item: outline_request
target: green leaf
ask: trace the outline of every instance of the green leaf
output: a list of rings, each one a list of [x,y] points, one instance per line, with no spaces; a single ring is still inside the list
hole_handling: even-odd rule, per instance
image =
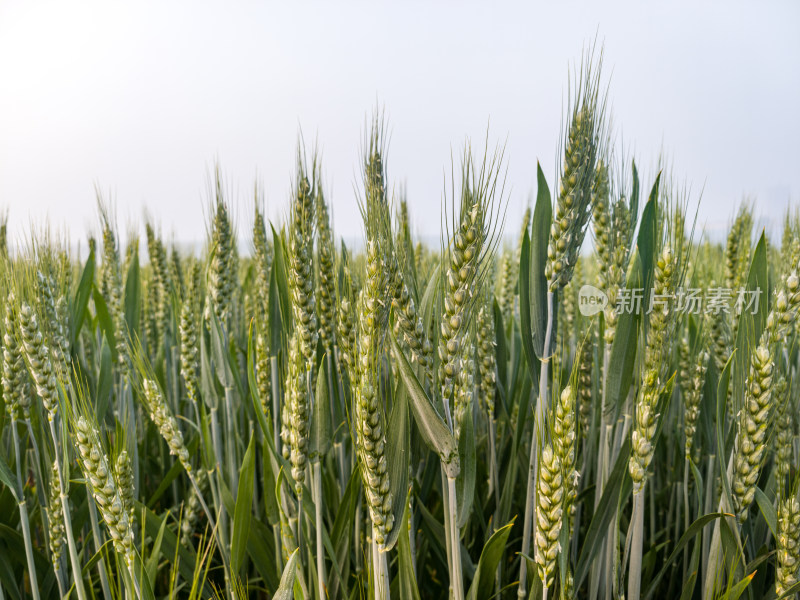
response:
[[[427,445],[439,455],[446,473],[450,477],[456,477],[460,469],[456,440],[442,418],[437,412],[418,380],[414,371],[398,344],[393,332],[390,332],[392,351],[397,362],[397,368],[404,382],[410,398],[411,409],[420,432]]]
[[[625,265],[630,258],[633,249],[631,243],[635,230],[638,217],[638,213],[640,194],[640,184],[637,167],[634,159],[632,162],[632,183],[629,207],[629,212],[632,218],[630,220],[630,229],[627,237],[628,245],[628,254]]]
[[[641,318],[640,311],[622,311],[619,317],[614,340],[611,347],[606,379],[606,410],[614,410],[616,414],[621,410],[632,384],[638,346],[639,326]],[[635,251],[627,278],[627,289],[631,291],[642,288],[642,273],[639,253]]]
[[[328,379],[329,373],[327,367],[328,362],[323,355],[317,378],[312,418],[310,424],[309,447],[309,458],[313,459],[318,456],[320,461],[330,449],[332,437],[331,414],[331,399],[328,387]]]
[[[272,534],[272,529],[261,522],[257,520],[251,520],[251,529],[248,535],[247,544],[247,552],[252,561],[254,568],[268,586],[268,589],[276,589],[279,584],[279,578],[280,574],[276,565],[275,553],[280,552],[280,548],[275,549]]]
[[[168,527],[164,532],[162,543],[163,549],[163,556],[168,558],[169,562],[177,561],[177,567],[182,579],[186,581],[192,581],[194,566],[200,558],[196,554],[193,549],[184,547],[179,541],[177,535]],[[151,538],[157,537],[161,527],[162,519],[157,516],[143,505],[136,501],[137,514],[145,516],[143,526],[147,535]],[[205,582],[203,586],[203,597],[213,597],[213,591],[209,583]]]
[[[100,367],[96,392],[95,405],[96,417],[98,422],[102,422],[110,405],[113,393],[114,375],[114,367],[110,348],[105,334],[102,339],[100,354]]]
[[[397,545],[398,551],[398,568],[397,579],[398,593],[401,600],[420,600],[418,586],[413,567],[413,559],[411,552],[409,537],[409,508],[407,502],[405,506],[405,511],[402,517],[402,526],[395,527],[401,530]]]
[[[270,318],[269,323],[271,331],[270,344],[273,354],[277,354],[277,349],[281,347],[285,333],[291,331],[292,323],[292,308],[288,285],[286,258],[286,250],[281,236],[270,223],[273,237],[273,248],[274,254],[272,268],[269,303],[270,307]]]
[[[474,406],[470,405],[467,409],[469,412],[463,420],[459,440],[458,439],[460,469],[456,483],[458,506],[458,527],[463,528],[470,516],[473,503],[476,479],[476,445],[474,431]]]
[[[292,600],[293,596],[293,590],[296,573],[296,568],[298,557],[298,548],[292,554],[284,568],[278,588],[273,596],[273,600]]]
[[[717,519],[724,517],[726,513],[712,513],[703,516],[694,521],[681,537],[667,559],[662,564],[662,568],[658,573],[650,582],[647,589],[643,595],[646,600],[653,597],[658,590],[658,584],[670,568],[672,564],[680,555],[684,547],[694,538],[699,536],[705,526],[709,523]]]
[[[218,394],[213,371],[211,367],[211,353],[208,340],[210,336],[204,321],[202,328],[202,332],[200,338],[200,363],[201,367],[200,380],[202,394],[202,398],[207,407],[211,409],[217,409],[219,404]]]
[[[733,503],[729,480],[727,474],[727,460],[725,460],[726,455],[723,450],[724,444],[725,408],[727,401],[727,395],[731,372],[732,364],[737,351],[735,351],[728,360],[719,378],[717,396],[716,412],[717,416],[716,422],[717,432],[717,454],[718,458],[716,462],[719,466],[723,495],[724,499],[729,510],[733,510]]]
[[[137,247],[139,246],[134,245],[134,252],[126,276],[126,280],[124,294],[124,304],[125,318],[130,339],[135,340],[139,338],[139,329],[141,306],[141,282],[139,258]]]
[[[488,600],[493,597],[498,564],[502,558],[511,529],[514,524],[513,520],[493,533],[482,549],[477,568],[476,574],[470,586],[466,600]]]
[[[356,505],[361,492],[361,477],[359,469],[353,469],[346,487],[335,518],[331,535],[335,548],[335,554],[338,562],[344,564],[349,555],[350,543],[353,537],[352,532],[354,528]],[[331,574],[329,585],[330,598],[337,597],[338,586],[342,585],[343,597],[347,596],[346,589],[348,572],[344,572],[341,580],[335,572]]]
[[[531,324],[534,340],[534,348],[538,357],[550,355],[551,349],[544,349],[544,342],[547,318],[547,301],[548,285],[545,275],[546,259],[552,221],[552,204],[550,191],[541,167],[537,160],[537,199],[534,211],[531,231],[530,266],[530,294],[529,298],[531,314]],[[538,368],[531,363],[530,367],[537,372],[531,378],[537,387]],[[523,301],[520,296],[520,307]]]
[[[534,350],[534,333],[531,323],[530,276],[530,239],[529,232],[526,228],[523,237],[520,252],[520,259],[518,279],[519,295],[520,326],[523,349],[532,378],[536,379],[536,372],[537,354]]]
[[[237,493],[232,527],[231,550],[230,562],[232,573],[238,573],[243,561],[246,552],[248,535],[250,531],[251,513],[255,474],[255,448],[254,441],[256,436],[252,435],[240,469]]]
[[[755,571],[745,577],[736,584],[723,595],[719,600],[738,600],[750,584],[755,575]]]
[[[394,517],[394,523],[398,524],[403,517],[408,496],[408,479],[410,459],[410,425],[408,413],[408,393],[405,386],[401,385],[398,389],[389,419],[387,435],[387,456],[389,464],[389,478],[392,497],[392,510]],[[385,546],[387,551],[393,547],[403,527],[394,527],[385,541]]]
[[[777,523],[777,514],[773,503],[760,488],[756,486],[755,491],[755,499],[762,514],[772,534],[773,538],[777,538],[778,534]]]
[[[269,425],[263,412],[259,389],[256,379],[255,366],[255,358],[256,354],[255,345],[255,321],[250,324],[248,335],[247,356],[247,371],[248,385],[257,421],[266,439],[271,439],[272,433]]]
[[[173,482],[180,474],[184,472],[184,466],[178,461],[172,461],[172,465],[159,482],[160,483],[147,502],[147,506],[152,509],[164,493],[169,489]],[[191,456],[196,451],[200,440],[199,436],[195,436],[187,443],[187,448]]]
[[[147,573],[144,568],[142,558],[138,551],[135,550],[133,564],[132,568],[137,579],[140,598],[143,600],[155,600],[150,581]],[[137,596],[135,587],[128,569],[122,568],[120,572],[125,583],[126,595],[133,597]]]
[[[92,291],[97,317],[100,327],[107,339],[114,363],[116,363],[118,358],[116,344],[114,325],[109,312],[104,298],[95,285]]]
[[[506,400],[506,391],[509,386],[508,377],[508,352],[506,344],[506,338],[502,312],[495,297],[493,303],[493,307],[495,326],[495,343],[496,357],[497,379],[497,389],[505,405],[510,399]]]
[[[601,547],[605,542],[605,537],[612,519],[616,517],[618,504],[621,497],[629,493],[631,486],[630,476],[628,470],[628,463],[630,451],[630,438],[627,438],[620,449],[617,459],[607,481],[596,511],[591,520],[579,557],[574,577],[575,589],[579,589],[588,573],[591,565]]]
[[[75,348],[76,343],[85,318],[89,299],[91,295],[94,286],[95,256],[94,250],[90,250],[89,256],[85,264],[78,287],[73,301],[70,322],[71,347]]]
[[[165,514],[162,520],[162,524],[150,550],[150,555],[145,563],[145,567],[149,580],[152,581],[156,578],[159,560],[161,553],[161,546],[163,542],[164,533],[167,523],[167,515]]]
[[[0,545],[0,584],[5,592],[14,600],[21,600],[21,596],[13,570],[9,561],[12,555],[10,550]]]
[[[642,283],[643,291],[642,304],[643,308],[649,306],[654,278],[654,266],[657,259],[658,210],[658,201],[661,173],[659,173],[652,187],[648,201],[643,211],[636,244],[641,263]]]
[[[793,599],[795,598],[795,594],[800,593],[800,581],[786,590],[782,595],[777,598],[777,600]]]
[[[227,337],[215,312],[211,309],[210,314],[209,322],[211,346],[214,370],[220,383],[224,388],[229,389],[235,387],[234,374],[230,364]]]
[[[749,362],[753,352],[759,341],[764,328],[768,311],[769,301],[768,293],[769,287],[768,279],[769,273],[765,232],[761,236],[753,253],[747,280],[746,291],[761,292],[756,314],[751,314],[750,310],[742,311],[739,320],[735,349],[737,354],[732,371],[734,397],[741,397],[744,391],[746,375],[749,371]],[[750,240],[739,240],[749,245]],[[731,292],[737,295],[738,289]]]
[[[0,480],[9,490],[17,502],[19,502],[19,492],[17,489],[16,479],[9,467],[1,455],[0,457]]]

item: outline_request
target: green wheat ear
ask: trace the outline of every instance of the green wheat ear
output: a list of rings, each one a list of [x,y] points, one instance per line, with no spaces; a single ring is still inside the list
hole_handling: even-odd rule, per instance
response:
[[[213,206],[214,214],[212,222],[210,257],[208,268],[207,281],[208,292],[210,299],[209,308],[214,311],[221,323],[228,323],[231,312],[231,305],[233,297],[235,280],[234,257],[234,246],[235,242],[227,205],[223,196],[221,176],[218,167],[215,171],[215,198]]]
[[[598,174],[597,165],[603,151],[602,144],[605,135],[604,130],[603,108],[599,103],[599,80],[596,73],[588,65],[578,80],[578,87],[568,118],[559,190],[554,209],[546,260],[545,274],[551,293],[564,287],[572,276],[592,211],[592,200],[605,196],[604,181],[594,183],[598,176],[607,178],[607,174],[602,168]]]
[[[797,583],[798,566],[800,565],[800,504],[795,494],[785,499],[779,500],[778,511],[778,531],[776,539],[777,551],[777,564],[775,590],[776,596],[780,596]]]
[[[556,564],[560,548],[559,540],[562,524],[564,490],[561,462],[552,445],[547,443],[540,455],[538,473],[538,485],[534,547],[535,552],[534,556],[537,566],[540,580],[545,588],[552,588]]]
[[[78,462],[93,496],[113,543],[114,549],[124,560],[128,569],[132,570],[135,556],[133,525],[130,518],[132,502],[131,491],[121,489],[120,482],[114,463],[110,458],[103,444],[100,430],[87,396],[88,391],[80,384],[71,394],[67,415],[72,441],[78,453],[79,458]],[[126,501],[130,503],[127,507]]]
[[[673,301],[668,299],[662,308],[656,307],[650,312],[644,359],[644,371],[635,409],[635,417],[631,440],[631,456],[629,462],[629,470],[633,483],[634,494],[643,489],[647,479],[647,471],[653,458],[654,451],[653,440],[659,415],[656,412],[658,397],[664,383],[662,373],[672,318]],[[676,268],[675,259],[670,246],[665,245],[655,265],[654,295],[667,298],[673,292]]]
[[[325,352],[330,353],[335,343],[336,317],[336,297],[335,252],[327,201],[324,196],[321,185],[317,184],[315,199],[316,215],[317,250],[318,277],[317,289],[319,324],[319,333]],[[318,171],[315,179],[320,180],[321,176]]]
[[[315,181],[310,182],[307,175],[305,164],[298,153],[296,181],[292,196],[289,229],[289,284],[299,349],[309,367],[315,353],[318,336],[317,308],[315,294],[313,253],[315,224],[314,198],[317,192]]]
[[[308,393],[308,379],[305,361],[301,348],[302,343],[300,334],[297,330],[292,337],[289,346],[287,386],[282,413],[283,427],[281,434],[284,447],[284,455],[291,463],[291,474],[295,484],[295,490],[298,497],[302,495],[303,487],[308,459],[308,444],[310,411]]]
[[[47,509],[48,523],[48,538],[51,555],[51,561],[54,566],[55,571],[58,572],[60,563],[60,559],[66,538],[64,521],[60,498],[60,492],[61,486],[57,466],[53,463],[51,471]]]
[[[476,167],[468,147],[463,158],[460,196],[451,238],[447,242],[442,278],[443,294],[443,311],[440,323],[438,384],[440,388],[448,420],[451,416],[449,407],[458,408],[455,404],[455,394],[459,385],[467,384],[461,374],[468,357],[467,338],[484,280],[489,272],[498,235],[497,211],[503,198],[497,198],[499,169],[502,161],[502,153],[497,153],[492,157],[484,157],[482,165]],[[451,427],[455,432],[456,428],[454,422]]]
[[[192,470],[189,453],[184,442],[183,437],[176,419],[167,405],[158,383],[154,379],[145,378],[142,384],[144,393],[144,403],[151,420],[155,424],[170,450],[170,454],[176,456],[186,471],[191,474]]]

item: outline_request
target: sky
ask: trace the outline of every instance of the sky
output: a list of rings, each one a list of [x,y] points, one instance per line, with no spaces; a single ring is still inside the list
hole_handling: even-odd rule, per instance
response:
[[[515,2],[156,2],[51,2],[0,0],[0,206],[8,209],[12,240],[44,220],[76,241],[97,230],[96,188],[113,204],[121,233],[152,216],[170,241],[190,244],[206,238],[210,173],[219,163],[242,243],[249,239],[256,182],[262,188],[269,217],[278,221],[286,216],[300,131],[309,151],[315,142],[321,151],[325,186],[337,235],[359,240],[362,229],[355,194],[366,122],[377,105],[385,111],[390,134],[386,164],[391,184],[405,186],[415,233],[430,239],[438,237],[451,163],[470,139],[474,148],[505,146],[508,238],[517,237],[517,223],[534,188],[537,160],[553,188],[570,72],[594,43],[603,48],[603,71],[617,157],[636,157],[646,188],[652,183],[660,155],[666,157],[673,178],[699,208],[698,225],[712,234],[724,230],[741,200],[750,198],[765,225],[779,223],[788,206],[800,204],[800,3],[794,2]]]

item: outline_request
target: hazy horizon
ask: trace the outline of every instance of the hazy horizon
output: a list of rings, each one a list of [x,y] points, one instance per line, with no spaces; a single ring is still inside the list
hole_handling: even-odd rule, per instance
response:
[[[600,6],[570,2],[562,5],[417,3],[371,5],[363,3],[284,5],[193,3],[29,3],[12,1],[0,5],[0,208],[8,208],[11,241],[47,216],[53,230],[66,229],[74,242],[98,229],[94,186],[113,199],[120,233],[125,234],[129,221],[143,225],[145,209],[160,223],[167,240],[193,244],[205,239],[209,172],[218,160],[224,176],[243,245],[249,237],[255,182],[263,188],[269,217],[277,221],[286,213],[299,131],[302,127],[308,151],[315,139],[322,151],[325,182],[337,236],[360,240],[361,224],[354,192],[365,124],[376,104],[385,108],[391,135],[388,156],[389,182],[406,186],[414,231],[428,239],[438,239],[445,173],[467,138],[481,147],[488,129],[489,145],[505,144],[509,205],[506,236],[515,239],[519,216],[535,186],[536,161],[540,160],[552,190],[569,72],[595,40],[604,49],[604,74],[619,155],[638,159],[644,189],[651,185],[658,156],[665,155],[676,181],[690,190],[692,206],[703,192],[697,225],[713,234],[727,225],[742,198],[751,198],[762,224],[773,225],[800,199],[800,116],[795,109],[800,95],[800,40],[794,30],[800,19],[800,5],[787,2],[761,6],[733,2],[721,9],[687,2],[656,6],[624,1]]]

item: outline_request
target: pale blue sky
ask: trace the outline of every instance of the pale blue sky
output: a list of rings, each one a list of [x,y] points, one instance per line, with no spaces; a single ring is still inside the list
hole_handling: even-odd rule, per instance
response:
[[[586,2],[396,3],[128,2],[46,2],[1,0],[0,5],[0,205],[9,207],[12,227],[17,230],[47,216],[53,225],[68,228],[74,241],[96,224],[93,184],[114,192],[121,230],[129,216],[141,222],[144,206],[162,222],[165,233],[183,242],[204,238],[208,169],[218,157],[232,191],[241,237],[249,236],[254,179],[261,181],[272,218],[285,213],[299,127],[308,140],[319,139],[338,234],[360,236],[361,226],[353,191],[365,118],[377,102],[385,107],[392,130],[388,164],[390,179],[406,183],[415,229],[423,235],[438,235],[445,168],[468,136],[481,143],[489,122],[491,141],[507,141],[510,235],[516,236],[516,222],[534,182],[537,158],[552,184],[568,70],[596,35],[605,47],[605,71],[617,139],[637,155],[649,178],[662,147],[670,157],[675,175],[703,196],[699,221],[712,230],[725,226],[737,202],[748,194],[763,217],[781,216],[789,201],[800,202],[800,5],[796,2]]]

